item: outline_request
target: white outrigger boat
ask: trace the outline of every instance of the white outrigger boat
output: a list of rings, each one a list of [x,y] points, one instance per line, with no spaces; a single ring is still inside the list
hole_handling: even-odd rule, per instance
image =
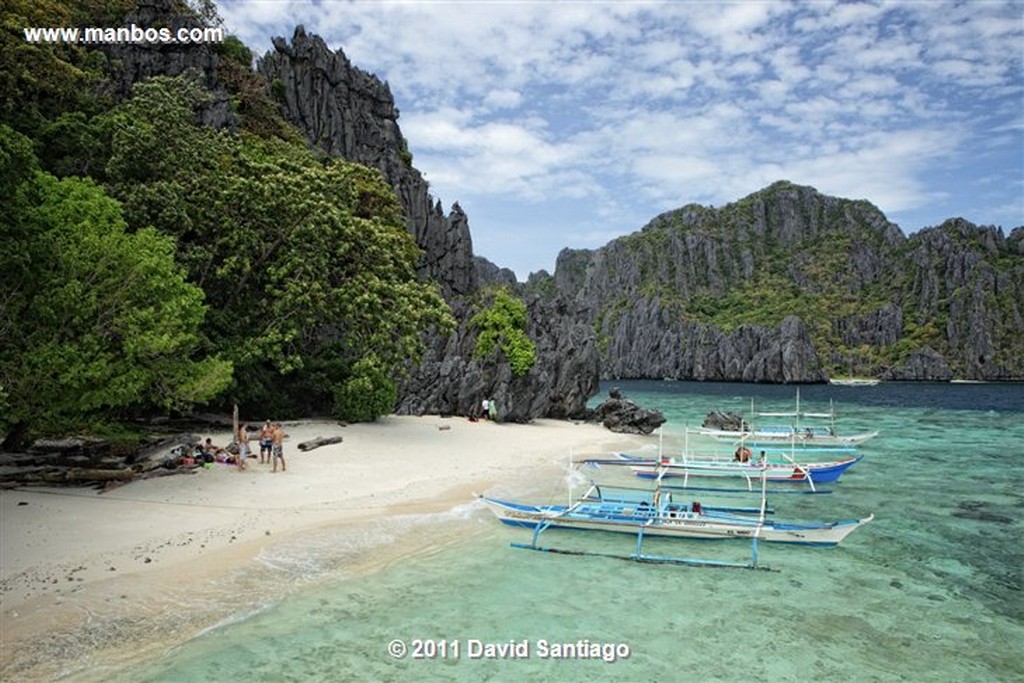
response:
[[[700,436],[709,437],[721,442],[755,445],[771,445],[786,444],[798,447],[807,447],[811,446],[855,448],[879,434],[878,430],[846,435],[839,435],[835,429],[835,411],[831,401],[829,413],[801,411],[799,388],[796,394],[796,411],[782,412],[752,412],[753,417],[774,419],[787,418],[791,420],[790,424],[765,426],[743,424],[745,429],[731,430],[702,427],[691,432]],[[805,419],[822,419],[829,420],[827,426],[810,426],[803,423]]]
[[[775,512],[767,507],[765,481],[762,476],[761,501],[758,507],[717,506],[681,498],[686,487],[662,485],[660,478],[654,490],[593,484],[584,495],[566,504],[535,505],[498,499],[477,494],[503,524],[534,530],[530,544],[512,543],[513,548],[577,555],[597,555],[644,562],[697,566],[763,569],[758,563],[758,541],[819,547],[836,546],[851,533],[874,519],[874,514],[862,518],[825,522],[786,522],[768,518]],[[711,540],[747,540],[751,542],[752,553],[750,562],[744,563],[644,553],[643,544],[645,537]],[[539,545],[540,535],[549,529],[568,529],[615,532],[636,535],[636,551],[628,555],[573,550]]]
[[[874,516],[830,522],[783,522],[771,520],[757,508],[726,508],[702,505],[699,501],[682,502],[670,491],[647,491],[594,485],[572,505],[530,505],[480,496],[500,521],[508,525],[533,529],[564,528],[620,532],[632,534],[642,533],[646,536],[697,539],[758,539],[763,541],[825,547],[838,545],[851,532],[873,520]]]
[[[875,378],[853,377],[838,377],[834,378],[830,378],[829,381],[830,385],[853,387],[870,387],[879,385],[882,380]]]

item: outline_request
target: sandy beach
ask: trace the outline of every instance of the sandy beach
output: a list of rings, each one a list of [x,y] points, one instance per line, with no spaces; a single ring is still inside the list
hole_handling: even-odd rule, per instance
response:
[[[376,423],[344,426],[328,421],[285,422],[287,471],[271,472],[271,466],[249,458],[246,471],[220,464],[191,473],[137,481],[101,494],[93,489],[29,488],[0,491],[0,679],[45,680],[59,675],[62,662],[46,660],[74,656],[80,637],[40,652],[39,638],[57,633],[74,634],[110,614],[139,616],[159,610],[160,600],[175,600],[172,588],[188,581],[210,581],[245,567],[260,553],[294,535],[326,525],[366,525],[392,515],[445,510],[472,501],[472,492],[512,484],[520,475],[546,468],[557,479],[570,455],[594,454],[633,448],[645,442],[644,438],[613,434],[600,426],[548,420],[525,425],[472,422],[459,418],[389,416]],[[220,618],[212,613],[208,619],[194,618],[162,643],[186,639]],[[339,435],[345,441],[301,453],[298,442]],[[231,439],[226,432],[203,434],[223,446]],[[95,647],[114,647],[120,643],[103,642]]]

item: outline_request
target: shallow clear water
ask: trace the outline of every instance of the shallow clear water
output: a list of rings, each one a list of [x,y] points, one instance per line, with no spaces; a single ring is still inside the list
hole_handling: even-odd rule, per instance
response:
[[[761,545],[760,561],[777,571],[767,572],[646,565],[595,557],[571,557],[509,549],[510,541],[528,542],[529,532],[503,527],[475,503],[441,514],[384,519],[370,529],[326,529],[280,544],[261,558],[253,589],[267,600],[231,609],[225,594],[193,596],[181,608],[193,610],[216,603],[225,621],[183,644],[150,659],[94,662],[72,679],[119,681],[245,680],[250,681],[420,680],[469,681],[723,680],[962,681],[1024,680],[1024,601],[1022,597],[1024,474],[1024,385],[882,385],[875,387],[802,387],[804,408],[828,410],[828,398],[835,399],[840,432],[880,429],[882,434],[862,449],[866,455],[827,496],[780,496],[771,502],[780,518],[835,519],[875,513],[877,519],[833,550]],[[748,411],[752,395],[760,411],[792,408],[793,387],[667,382],[618,382],[625,394],[643,405],[662,409],[668,417],[661,448],[682,448],[684,427],[698,425],[710,409]],[[673,541],[647,550],[733,560],[747,560],[748,544]],[[547,543],[617,553],[632,551],[629,537],[551,531]],[[548,502],[565,487],[555,469],[507,484],[511,494]],[[541,643],[609,648],[587,658],[557,659]],[[517,657],[474,657],[476,642],[515,645]],[[394,639],[412,647],[415,640],[429,641],[422,658],[389,655]]]

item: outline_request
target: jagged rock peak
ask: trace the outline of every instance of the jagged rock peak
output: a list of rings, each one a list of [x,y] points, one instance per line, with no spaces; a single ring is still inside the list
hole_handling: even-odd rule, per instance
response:
[[[448,217],[444,215],[440,202],[430,195],[427,182],[412,164],[412,155],[398,125],[399,112],[387,83],[353,65],[341,49],[332,51],[321,38],[297,26],[290,43],[281,37],[273,39],[274,49],[258,61],[257,70],[267,81],[280,106],[282,115],[302,132],[310,144],[331,155],[378,169],[395,191],[407,217],[409,231],[423,251],[418,273],[439,283],[446,298],[470,293],[478,287],[468,217],[456,203]]]
[[[117,98],[129,97],[133,84],[158,76],[171,77],[188,74],[199,80],[212,95],[199,114],[199,122],[210,127],[235,129],[238,122],[230,106],[230,98],[219,76],[219,57],[214,44],[208,43],[112,43],[99,46],[106,58],[108,67],[105,86]],[[138,0],[137,7],[124,17],[123,24],[149,28],[201,28],[205,24],[194,15],[181,12],[176,0]]]

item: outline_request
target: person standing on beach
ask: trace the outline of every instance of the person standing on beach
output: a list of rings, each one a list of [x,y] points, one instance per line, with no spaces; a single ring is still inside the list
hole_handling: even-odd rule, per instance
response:
[[[489,400],[485,398],[482,401],[481,408],[482,406],[481,418],[485,420],[489,418]]]
[[[490,399],[488,407],[489,411],[489,419],[496,422],[497,416],[497,408],[495,399]]]
[[[269,419],[267,419],[262,428],[260,435],[260,464],[270,464],[272,456],[273,435],[274,429]]]
[[[281,459],[282,471],[286,471],[286,462],[283,453],[283,445],[284,431],[279,423],[274,426],[272,437],[272,446],[273,472],[277,472],[277,460]]]
[[[248,435],[247,425],[243,422],[239,428],[236,437],[238,445],[238,456],[237,465],[240,470],[245,470],[246,460],[249,454]]]

